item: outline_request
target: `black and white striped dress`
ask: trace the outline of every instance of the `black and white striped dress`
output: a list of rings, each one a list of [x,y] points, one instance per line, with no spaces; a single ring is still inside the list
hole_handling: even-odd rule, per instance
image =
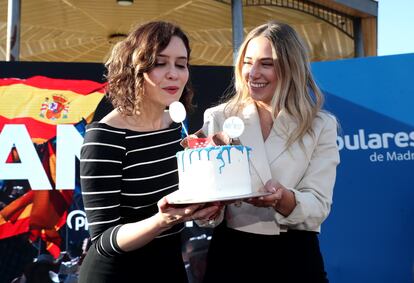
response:
[[[126,129],[115,128],[103,123],[94,122],[87,126],[84,142],[81,149],[80,174],[83,200],[89,226],[90,235],[93,243],[82,265],[81,271],[80,282],[139,282],[138,278],[151,278],[155,281],[167,279],[172,282],[186,281],[185,271],[181,255],[181,244],[180,231],[185,228],[182,223],[165,232],[143,247],[131,252],[125,252],[120,249],[115,240],[119,228],[124,224],[138,221],[151,217],[158,212],[157,202],[164,196],[178,189],[178,180],[177,165],[175,153],[183,148],[180,146],[181,136],[181,125],[173,123],[169,128],[150,132],[139,132]],[[161,270],[153,274],[154,268]],[[138,276],[135,281],[131,276]],[[127,281],[122,281],[122,276]]]

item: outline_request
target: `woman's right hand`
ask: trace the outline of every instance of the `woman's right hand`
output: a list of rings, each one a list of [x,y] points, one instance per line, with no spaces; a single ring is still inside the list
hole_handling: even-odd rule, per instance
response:
[[[161,227],[168,229],[177,224],[188,221],[196,220],[207,221],[211,219],[220,213],[221,207],[219,203],[197,204],[185,205],[187,206],[169,204],[166,197],[164,197],[158,202],[159,214],[161,223]]]
[[[191,139],[195,139],[199,137],[195,134],[191,134],[189,135],[183,139],[182,140],[180,143],[181,146],[185,149],[189,147],[188,140]]]

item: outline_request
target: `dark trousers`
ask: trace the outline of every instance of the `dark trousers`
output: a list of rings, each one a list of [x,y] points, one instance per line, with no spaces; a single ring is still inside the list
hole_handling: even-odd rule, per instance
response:
[[[261,235],[237,231],[226,227],[225,222],[214,230],[207,257],[207,267],[204,279],[204,283],[217,282],[271,282],[294,283],[324,283],[328,282],[327,275],[324,269],[324,265],[322,256],[320,252],[318,236],[316,232],[292,230],[278,235]]]
[[[162,282],[187,283],[188,281],[186,272],[181,253],[181,242],[180,233],[169,237],[155,239],[143,247],[136,250],[112,257],[106,257],[99,254],[93,244],[90,248],[81,266],[80,274],[78,282],[81,283],[131,283]]]

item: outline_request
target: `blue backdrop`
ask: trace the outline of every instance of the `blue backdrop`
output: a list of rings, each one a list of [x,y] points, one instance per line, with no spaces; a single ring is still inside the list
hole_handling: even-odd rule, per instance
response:
[[[414,86],[413,82],[414,54],[393,56],[375,57],[328,62],[312,63],[312,69],[318,82],[327,97],[326,108],[336,115],[341,125],[339,141],[341,162],[338,168],[337,180],[334,193],[334,201],[331,214],[323,225],[320,240],[330,281],[336,283],[379,282],[413,282],[414,252],[414,124]]]

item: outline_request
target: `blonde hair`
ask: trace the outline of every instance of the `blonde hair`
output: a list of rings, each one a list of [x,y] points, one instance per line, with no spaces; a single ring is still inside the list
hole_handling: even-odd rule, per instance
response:
[[[244,106],[253,102],[249,94],[247,84],[242,74],[245,53],[247,46],[252,39],[261,36],[267,38],[272,46],[274,61],[274,65],[278,82],[276,89],[271,102],[273,118],[275,119],[278,113],[283,110],[292,117],[297,124],[297,127],[287,139],[287,147],[296,141],[302,142],[303,136],[308,133],[313,134],[312,127],[312,123],[318,113],[321,109],[324,99],[323,95],[313,78],[310,69],[310,63],[306,48],[299,36],[293,28],[286,24],[274,21],[272,21],[255,28],[247,35],[239,50],[234,70],[234,93],[227,103],[225,110],[227,115],[238,115]]]

